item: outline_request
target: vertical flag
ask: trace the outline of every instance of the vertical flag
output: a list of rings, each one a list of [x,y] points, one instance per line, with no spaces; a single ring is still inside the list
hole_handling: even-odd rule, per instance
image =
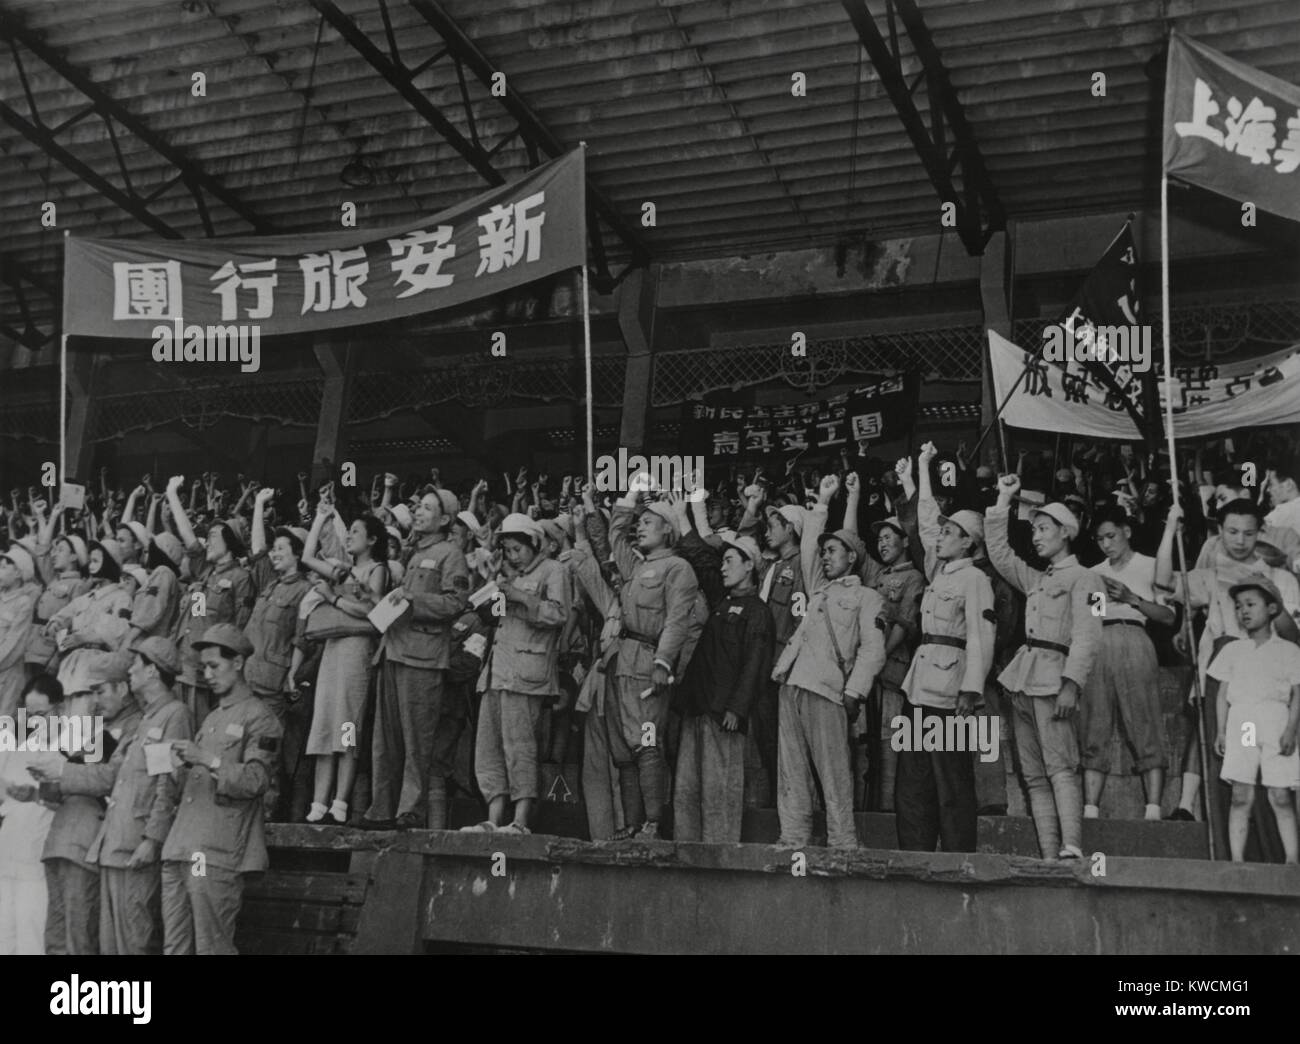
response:
[[[1059,320],[1069,338],[1092,351],[1093,358],[1085,364],[1066,359],[1066,371],[1078,373],[1084,367],[1107,391],[1107,406],[1126,410],[1145,437],[1159,437],[1159,406],[1149,345],[1149,333],[1143,320],[1136,253],[1130,218],[1104,252]],[[1137,340],[1146,337],[1146,367],[1134,366]]]

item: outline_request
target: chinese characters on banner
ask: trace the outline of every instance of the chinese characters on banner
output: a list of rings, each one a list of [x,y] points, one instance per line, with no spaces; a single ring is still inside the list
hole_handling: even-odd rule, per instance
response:
[[[1300,88],[1255,69],[1175,32],[1171,37],[1166,80],[1164,120],[1164,169],[1169,176],[1237,200],[1253,202],[1262,210],[1300,221]]]
[[[150,339],[155,324],[179,318],[192,325],[257,323],[267,335],[376,322],[443,308],[493,294],[585,263],[584,151],[578,149],[507,184],[432,217],[387,229],[367,229],[362,217],[357,227],[336,233],[190,240],[114,240],[72,237],[67,242],[65,328],[68,334]]]
[[[887,441],[904,436],[909,431],[916,398],[917,382],[898,375],[831,398],[787,405],[748,405],[717,403],[686,403],[680,448],[685,452],[704,456],[715,464],[731,462],[770,462],[774,456],[782,460],[806,450],[838,452],[841,447],[855,447],[857,440]]]
[[[1175,365],[1173,410],[1175,434],[1179,439],[1227,432],[1243,426],[1293,423],[1300,414],[1300,345],[1262,358],[1218,365],[1208,364]],[[1073,374],[1058,366],[1039,359],[992,331],[988,331],[996,395],[1002,402],[1024,372],[1025,378],[1001,414],[1007,424],[1017,427],[1082,436],[1134,440],[1141,436],[1125,406],[1092,375]],[[1165,385],[1162,372],[1158,372],[1156,384],[1164,407]]]

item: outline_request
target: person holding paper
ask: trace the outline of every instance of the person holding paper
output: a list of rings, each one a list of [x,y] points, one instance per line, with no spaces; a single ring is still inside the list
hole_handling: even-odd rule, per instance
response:
[[[423,494],[414,512],[411,543],[406,556],[404,581],[390,595],[391,602],[410,601],[410,608],[390,625],[381,639],[378,657],[378,690],[372,746],[372,802],[359,824],[366,829],[445,828],[443,821],[429,823],[429,788],[446,788],[443,777],[431,778],[434,752],[446,696],[446,674],[449,664],[452,625],[465,609],[471,582],[465,556],[447,534],[460,502],[446,489]],[[445,810],[445,801],[435,798],[434,805]]]
[[[254,649],[244,634],[231,623],[212,626],[197,643],[204,681],[220,701],[202,724],[194,740],[173,740],[172,750],[185,767],[177,813],[162,849],[162,908],[165,954],[235,954],[234,932],[242,900],[244,874],[264,871],[270,863],[264,837],[263,797],[277,763],[282,730],[273,713],[250,689],[242,672]]]
[[[570,583],[564,566],[544,553],[545,527],[523,514],[511,514],[504,521],[498,534],[505,560],[496,582],[505,604],[505,615],[498,626],[492,648],[477,683],[483,694],[475,746],[476,774],[481,793],[488,803],[488,820],[468,830],[529,834],[528,817],[539,795],[539,749],[544,701],[559,694],[558,666],[562,635],[571,615]],[[514,803],[513,821],[503,827],[507,801]]]
[[[78,670],[82,680],[70,683],[70,696],[88,690],[95,713],[104,720],[104,734],[96,734],[85,751],[65,760],[64,752],[46,753],[31,774],[41,781],[41,799],[58,806],[43,852],[49,896],[49,911],[46,928],[46,953],[78,955],[99,953],[100,897],[99,868],[91,851],[106,811],[103,799],[110,789],[101,779],[123,738],[134,734],[141,714],[128,686],[128,655],[88,650]],[[63,787],[62,775],[69,775],[70,787]]]
[[[99,947],[100,954],[162,954],[163,942],[161,898],[161,851],[175,815],[180,782],[170,753],[171,742],[191,740],[194,726],[188,709],[175,697],[173,689],[180,667],[180,656],[171,640],[155,636],[143,639],[132,649],[127,681],[142,714],[132,730],[128,724],[108,761],[78,765],[58,760],[53,775],[63,793],[109,798],[99,833],[86,851],[86,860],[98,865],[100,902]],[[118,683],[110,694],[111,701],[120,699],[126,683]],[[101,698],[99,710],[109,709]]]

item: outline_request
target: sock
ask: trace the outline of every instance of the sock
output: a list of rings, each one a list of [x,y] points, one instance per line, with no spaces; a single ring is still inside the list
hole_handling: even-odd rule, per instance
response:
[[[1060,847],[1060,834],[1055,803],[1052,790],[1046,780],[1042,784],[1029,787],[1030,809],[1038,837],[1042,859],[1057,859]]]
[[[1201,776],[1195,773],[1184,772],[1182,788],[1179,807],[1194,814],[1201,784]]]
[[[1062,846],[1081,850],[1082,842],[1082,823],[1083,797],[1081,780],[1077,772],[1061,772],[1053,775],[1050,780],[1055,799],[1056,810],[1059,818]]]
[[[1161,806],[1158,804],[1147,804],[1145,808],[1145,820],[1161,820]]]
[[[330,817],[339,823],[346,823],[348,816],[348,803],[335,798],[329,810]]]
[[[317,802],[312,802],[310,810],[306,818],[307,822],[315,823],[324,820],[328,810],[324,804]]]
[[[1083,805],[1083,819],[1099,819],[1099,809],[1098,805],[1088,804]]]

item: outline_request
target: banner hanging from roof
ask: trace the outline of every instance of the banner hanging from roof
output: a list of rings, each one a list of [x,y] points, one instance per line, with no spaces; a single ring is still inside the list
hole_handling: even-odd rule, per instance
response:
[[[1209,363],[1180,366],[1173,369],[1173,407],[1175,436],[1179,439],[1201,437],[1241,428],[1294,423],[1300,415],[1300,345],[1267,356],[1221,365]],[[1026,370],[1027,374],[1006,405],[1001,417],[1010,426],[1082,437],[1139,440],[1140,432],[1126,409],[1093,374],[1074,372],[1034,356],[992,331],[988,332],[996,398],[1002,403]],[[1166,388],[1162,373],[1156,375],[1163,413]]]
[[[1172,177],[1243,202],[1251,202],[1266,211],[1300,222],[1300,88],[1231,58],[1196,41],[1173,32],[1170,40],[1165,91],[1164,124],[1164,171]]]
[[[65,334],[150,340],[158,327],[256,328],[265,336],[372,323],[433,311],[498,293],[586,262],[584,149],[579,148],[507,185],[498,187],[440,213],[395,227],[344,229],[337,233],[181,240],[69,238],[65,245]]]

